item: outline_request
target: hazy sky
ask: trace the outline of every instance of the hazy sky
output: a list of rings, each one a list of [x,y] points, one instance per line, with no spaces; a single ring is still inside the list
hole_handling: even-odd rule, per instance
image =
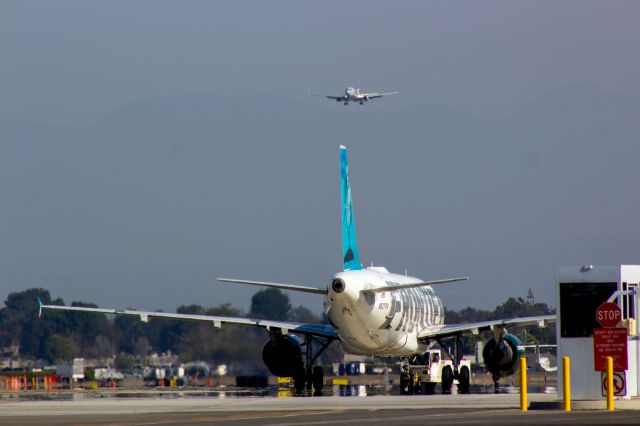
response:
[[[323,286],[339,265],[338,144],[348,144],[353,167],[354,199],[363,259],[432,279],[471,274],[473,290],[442,290],[457,309],[469,303],[489,307],[545,283],[544,301],[553,303],[553,268],[559,264],[638,262],[640,234],[637,230],[637,193],[640,95],[640,2],[636,1],[259,1],[0,1],[0,119],[82,126],[83,130],[9,124],[0,135],[0,204],[0,261],[0,299],[9,292],[35,286],[49,287],[55,296],[97,302],[106,306],[172,309],[183,303],[215,304],[228,301],[245,308],[254,289],[214,286],[213,277],[222,275]],[[348,84],[375,91],[399,90],[400,94],[358,108],[307,95],[307,90],[340,93]],[[320,309],[316,299],[294,294],[292,301]],[[543,96],[529,111],[513,113]],[[495,121],[477,120],[458,111]]]
[[[306,95],[308,88],[323,92],[340,91],[348,84],[375,90],[399,90],[401,95],[373,107],[394,108],[422,101],[453,106],[467,112],[494,119],[502,117],[554,87],[575,82],[593,82],[609,92],[640,95],[640,30],[640,3],[636,1],[364,1],[311,2],[297,1],[64,1],[1,0],[0,5],[0,117],[82,125],[87,124],[127,102],[141,98],[203,91],[223,95],[248,95],[267,92],[323,103]]]

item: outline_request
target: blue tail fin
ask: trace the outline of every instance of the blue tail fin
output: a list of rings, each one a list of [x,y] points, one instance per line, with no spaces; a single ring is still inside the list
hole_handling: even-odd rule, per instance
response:
[[[348,169],[347,152],[345,147],[340,145],[341,171],[341,196],[342,218],[342,238],[343,264],[344,270],[359,270],[363,268],[360,262],[356,238],[356,231],[352,205]]]

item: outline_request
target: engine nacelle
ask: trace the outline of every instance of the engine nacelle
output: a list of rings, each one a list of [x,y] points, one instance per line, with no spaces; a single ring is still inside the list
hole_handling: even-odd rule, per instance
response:
[[[271,373],[279,377],[293,377],[303,369],[303,365],[300,340],[293,336],[287,335],[280,335],[267,341],[264,346],[262,352],[263,361]]]
[[[486,342],[482,353],[485,366],[495,376],[500,377],[504,377],[512,375],[516,373],[519,367],[519,359],[525,352],[519,348],[522,344],[516,336],[509,334],[505,334],[498,342],[494,337]]]

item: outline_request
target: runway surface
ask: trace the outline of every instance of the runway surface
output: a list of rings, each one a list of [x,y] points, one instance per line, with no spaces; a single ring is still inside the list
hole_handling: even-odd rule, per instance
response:
[[[420,425],[541,425],[563,424],[579,425],[638,424],[638,415],[635,411],[593,412],[586,411],[569,413],[557,411],[531,412],[523,413],[514,409],[414,409],[410,410],[327,410],[239,412],[214,412],[186,413],[71,416],[66,415],[51,417],[46,419],[27,416],[2,418],[4,425],[111,425],[115,426],[152,425],[202,425],[206,424],[227,425],[291,426],[296,425],[341,425],[350,423]]]
[[[442,395],[420,396],[328,397],[269,398],[249,397],[212,398],[208,397],[136,398],[89,398],[47,401],[0,400],[0,424],[5,425],[161,425],[201,425],[205,424],[264,425],[332,425],[351,423],[430,425],[475,424],[509,425],[514,424],[637,424],[640,416],[637,410],[620,409],[612,413],[604,411],[604,402],[598,401],[594,406],[597,410],[579,410],[569,413],[558,410],[531,410],[525,413],[518,411],[519,396],[512,394],[492,395]],[[558,397],[554,394],[533,394],[529,401],[551,405]],[[619,401],[620,407],[626,403],[628,409],[638,404],[633,401]]]

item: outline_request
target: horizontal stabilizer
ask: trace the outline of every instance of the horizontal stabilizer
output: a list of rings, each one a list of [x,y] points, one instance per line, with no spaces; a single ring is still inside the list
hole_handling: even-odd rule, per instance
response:
[[[288,290],[304,292],[324,295],[328,294],[328,290],[318,288],[298,285],[279,283],[268,282],[254,281],[243,280],[224,278],[217,278],[218,281],[223,282],[231,283],[246,284],[267,287],[276,288],[284,290]]]
[[[361,290],[361,293],[375,293],[393,291],[414,288],[426,286],[436,285],[455,282],[468,280],[470,277],[458,277],[448,279],[436,280],[414,283],[390,285],[376,288]]]

